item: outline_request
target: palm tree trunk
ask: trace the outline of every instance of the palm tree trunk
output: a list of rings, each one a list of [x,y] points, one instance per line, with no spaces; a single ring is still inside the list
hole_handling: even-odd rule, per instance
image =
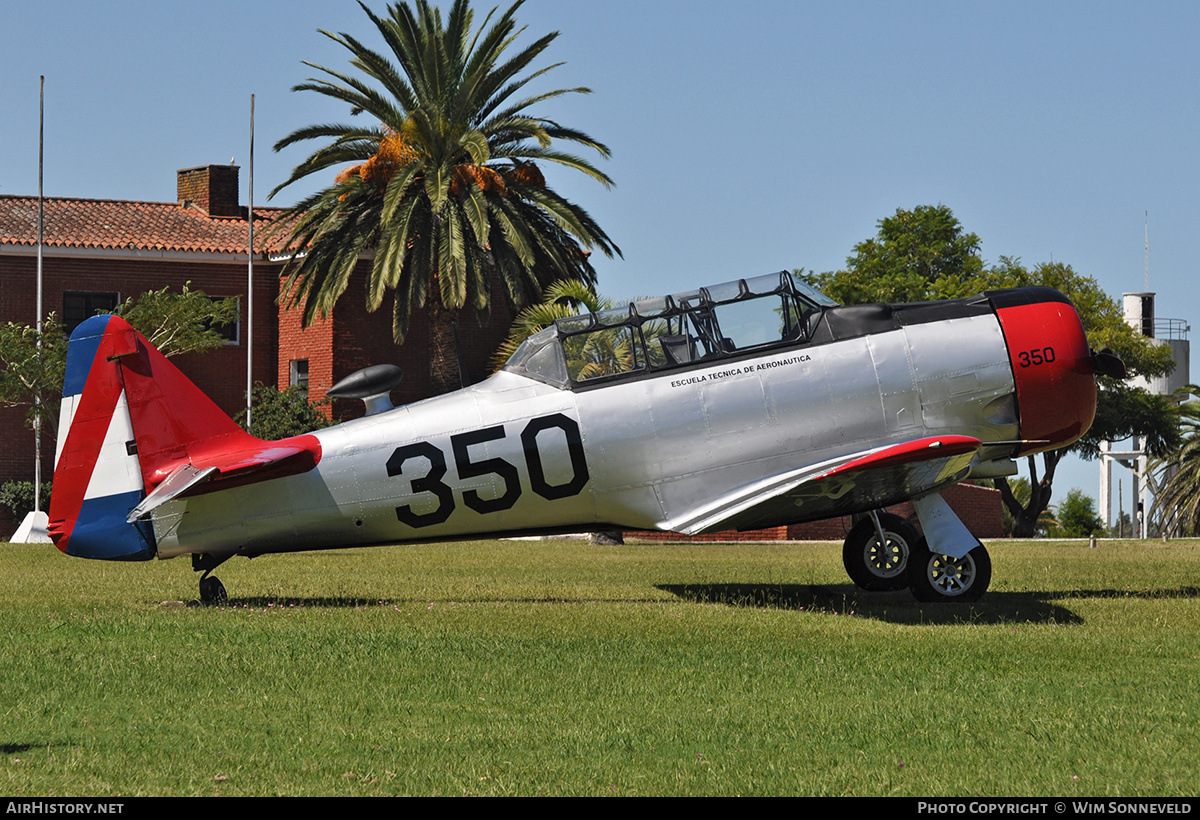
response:
[[[428,343],[430,387],[430,395],[441,395],[459,389],[461,382],[458,364],[458,354],[454,331],[454,322],[461,311],[445,308],[442,303],[440,294],[435,287],[432,291],[427,302],[428,328]]]

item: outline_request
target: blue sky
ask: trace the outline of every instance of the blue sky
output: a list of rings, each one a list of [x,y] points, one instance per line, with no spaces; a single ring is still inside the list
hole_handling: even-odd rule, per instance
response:
[[[589,86],[594,93],[556,100],[541,113],[588,132],[612,148],[612,159],[598,162],[617,184],[611,191],[576,173],[550,175],[558,190],[587,208],[625,252],[623,260],[597,260],[602,292],[615,297],[657,294],[785,268],[837,269],[857,242],[875,234],[877,221],[898,209],[943,202],[982,240],[985,259],[1014,255],[1029,264],[1055,259],[1097,279],[1112,295],[1144,289],[1144,215],[1149,212],[1150,288],[1158,292],[1158,314],[1192,321],[1200,315],[1192,247],[1200,214],[1200,113],[1195,86],[1200,75],[1200,4],[1192,2],[727,2],[527,0],[517,18],[528,27],[526,39],[561,30],[544,63],[564,61],[540,88]],[[314,94],[289,91],[314,73],[301,60],[343,69],[346,53],[316,30],[346,31],[372,41],[369,21],[353,0],[89,2],[6,3],[0,13],[0,194],[36,194],[38,75],[46,74],[46,195],[172,201],[175,169],[236,158],[246,198],[250,93],[256,94],[255,204],[305,156],[302,146],[275,155],[270,145],[299,125],[348,121],[348,113]],[[1095,495],[1096,467],[1075,464],[1058,485],[1059,499],[1073,483]],[[310,188],[283,192],[275,204],[288,204]]]

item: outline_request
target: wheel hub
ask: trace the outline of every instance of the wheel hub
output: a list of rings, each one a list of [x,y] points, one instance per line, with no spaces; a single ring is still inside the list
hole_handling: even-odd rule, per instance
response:
[[[975,580],[975,569],[974,564],[969,555],[958,559],[945,555],[936,555],[931,558],[929,565],[929,573],[934,586],[940,589],[946,596],[956,596],[966,591]]]
[[[886,544],[881,547],[877,538],[869,543],[865,553],[865,562],[877,576],[886,578],[893,577],[903,572],[907,550],[892,538],[888,538]]]

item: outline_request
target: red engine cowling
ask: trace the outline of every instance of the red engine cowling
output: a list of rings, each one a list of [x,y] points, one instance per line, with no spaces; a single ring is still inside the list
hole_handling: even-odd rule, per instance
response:
[[[989,292],[1005,337],[1015,382],[1021,437],[1026,442],[1018,453],[1024,455],[1067,446],[1085,434],[1094,420],[1097,397],[1092,355],[1079,317],[1071,302],[1061,293],[1050,288],[1039,287]]]

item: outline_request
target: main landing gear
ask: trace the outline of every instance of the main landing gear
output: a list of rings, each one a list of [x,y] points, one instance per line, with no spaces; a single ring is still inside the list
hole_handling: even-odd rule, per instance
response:
[[[864,591],[895,591],[908,587],[916,599],[923,602],[974,602],[979,601],[991,582],[991,562],[986,548],[979,545],[959,559],[933,552],[915,527],[899,516],[887,513],[872,512],[850,530],[843,545],[843,562],[850,579]]]

